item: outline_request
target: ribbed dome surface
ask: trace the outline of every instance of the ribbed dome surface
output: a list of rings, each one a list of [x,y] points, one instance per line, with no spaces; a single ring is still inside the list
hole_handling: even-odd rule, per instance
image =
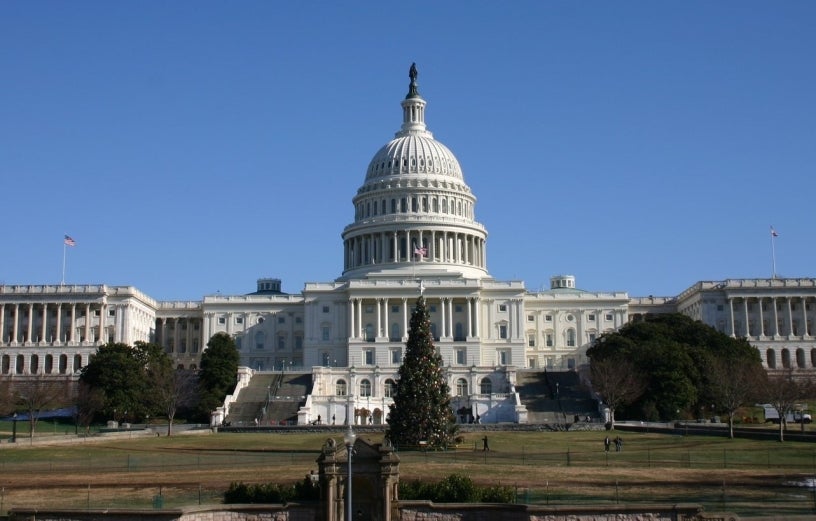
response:
[[[424,132],[423,135],[412,134],[395,138],[380,149],[372,159],[367,170],[366,181],[393,176],[409,174],[418,174],[448,176],[463,182],[463,175],[458,161],[451,151],[441,143],[428,136],[430,132]]]

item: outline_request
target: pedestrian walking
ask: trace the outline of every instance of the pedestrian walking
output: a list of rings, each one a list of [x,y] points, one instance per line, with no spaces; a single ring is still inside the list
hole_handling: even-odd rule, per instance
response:
[[[610,446],[610,439],[607,435],[604,440],[604,448],[605,452],[609,452]]]
[[[489,451],[488,437],[484,435],[483,440],[483,451]]]

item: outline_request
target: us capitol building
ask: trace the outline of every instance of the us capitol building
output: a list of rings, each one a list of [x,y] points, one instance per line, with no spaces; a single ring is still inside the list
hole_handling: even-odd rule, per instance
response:
[[[553,275],[548,291],[529,291],[523,281],[498,281],[487,270],[487,229],[476,220],[476,200],[453,153],[425,127],[426,102],[418,91],[416,67],[411,66],[409,92],[402,102],[402,126],[393,139],[376,152],[353,199],[354,220],[343,229],[343,274],[332,282],[307,283],[300,294],[284,294],[279,278],[258,279],[255,293],[205,296],[201,301],[157,301],[132,286],[82,285],[0,285],[0,372],[3,378],[29,378],[33,375],[73,376],[85,365],[99,346],[109,342],[154,342],[163,346],[180,367],[195,368],[210,337],[222,331],[234,337],[243,361],[238,385],[245,384],[255,371],[311,371],[313,390],[297,417],[300,424],[317,418],[342,417],[357,406],[386,412],[404,351],[411,311],[420,293],[427,299],[436,346],[444,361],[455,407],[466,402],[483,422],[526,422],[526,413],[513,387],[520,372],[538,370],[561,371],[578,370],[587,364],[586,349],[600,335],[648,314],[680,312],[732,336],[745,337],[758,349],[766,369],[816,370],[816,338],[812,335],[816,311],[816,279],[741,279],[697,282],[675,297],[631,297],[625,292],[581,291],[572,275]]]

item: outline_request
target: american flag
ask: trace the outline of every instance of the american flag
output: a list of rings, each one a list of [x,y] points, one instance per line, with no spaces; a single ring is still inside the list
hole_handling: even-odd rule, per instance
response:
[[[770,229],[771,233],[771,236],[774,237],[778,237],[779,235],[773,227],[772,225]]]
[[[423,257],[427,255],[427,248],[423,247],[415,247],[414,252],[414,254]]]
[[[76,246],[76,241],[70,236],[65,234],[64,239],[64,244],[68,246]]]

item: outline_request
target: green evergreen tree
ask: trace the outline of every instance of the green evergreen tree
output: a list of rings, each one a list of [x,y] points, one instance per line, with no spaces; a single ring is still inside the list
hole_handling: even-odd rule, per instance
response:
[[[424,298],[420,296],[412,313],[405,356],[402,364],[399,369],[395,392],[394,403],[390,408],[387,432],[388,439],[397,446],[415,446],[424,440],[430,448],[444,448],[451,444],[456,432],[453,413],[450,404],[450,390],[444,374],[442,357],[435,350],[430,325],[430,318]]]
[[[233,338],[226,333],[220,332],[212,336],[207,345],[207,349],[202,353],[199,375],[199,385],[200,397],[199,408],[201,413],[206,416],[211,412],[222,405],[226,396],[234,390],[240,357]]]

